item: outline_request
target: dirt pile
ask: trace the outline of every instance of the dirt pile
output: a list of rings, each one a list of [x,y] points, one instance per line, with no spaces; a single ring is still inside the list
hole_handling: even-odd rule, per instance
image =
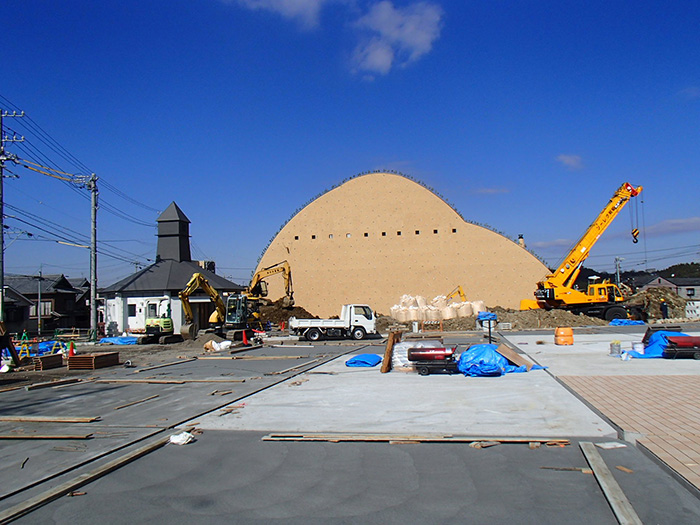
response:
[[[262,305],[260,308],[261,319],[263,323],[269,322],[275,325],[277,325],[282,322],[287,322],[290,317],[305,318],[310,318],[317,319],[318,317],[310,313],[304,308],[299,306],[295,306],[291,308],[284,308],[282,305],[282,299],[281,299],[268,305]]]
[[[668,288],[660,287],[653,287],[633,295],[625,303],[626,305],[642,307],[650,320],[662,318],[661,306],[662,302],[668,303],[668,318],[685,318],[686,304],[687,301]]]
[[[488,310],[497,314],[498,323],[510,323],[513,330],[582,326],[607,325],[607,321],[582,315],[577,315],[565,310],[537,310],[523,311],[506,309],[498,306]],[[459,318],[442,321],[443,329],[449,331],[470,331],[478,329],[476,316],[471,317]],[[390,318],[386,321],[382,318],[382,324],[377,326],[388,326],[393,323],[409,327],[410,323],[400,323]]]

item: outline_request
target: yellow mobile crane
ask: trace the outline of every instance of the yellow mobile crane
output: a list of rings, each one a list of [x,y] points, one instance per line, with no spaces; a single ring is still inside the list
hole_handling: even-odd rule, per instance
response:
[[[595,220],[568,254],[555,272],[546,276],[544,280],[539,282],[534,293],[535,299],[521,300],[520,310],[560,308],[594,317],[610,320],[628,317],[628,310],[620,304],[625,298],[617,285],[606,280],[599,283],[590,283],[585,291],[574,289],[574,283],[580,272],[582,264],[588,256],[592,247],[630,199],[637,196],[642,190],[642,186],[635,187],[625,182],[616,192]],[[638,231],[635,227],[632,232],[633,242],[637,242]]]

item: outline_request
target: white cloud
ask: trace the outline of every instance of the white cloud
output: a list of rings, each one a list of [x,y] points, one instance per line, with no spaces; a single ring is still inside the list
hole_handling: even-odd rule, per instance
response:
[[[383,0],[372,5],[367,13],[358,20],[355,25],[364,35],[355,50],[353,58],[357,70],[374,74],[386,74],[395,66],[403,67],[430,52],[433,44],[440,34],[444,12],[439,5],[428,2],[417,2],[402,8],[396,8],[390,0]]]
[[[696,232],[700,231],[700,217],[688,217],[690,218],[678,219],[669,219],[647,227],[644,233],[648,236],[660,236],[681,233]]]
[[[581,157],[577,155],[562,154],[558,156],[557,155],[556,160],[571,170],[579,170],[583,169],[583,162]]]
[[[691,86],[680,91],[679,95],[689,100],[692,100],[700,98],[700,87],[695,86]]]
[[[274,12],[286,18],[297,20],[306,28],[314,27],[318,25],[320,12],[323,6],[333,0],[235,0],[242,6],[252,10],[264,10]],[[230,4],[232,0],[223,0]]]
[[[473,193],[477,194],[488,195],[503,194],[510,193],[510,190],[508,188],[500,187],[494,187],[488,188],[484,187],[480,188],[474,190]]]

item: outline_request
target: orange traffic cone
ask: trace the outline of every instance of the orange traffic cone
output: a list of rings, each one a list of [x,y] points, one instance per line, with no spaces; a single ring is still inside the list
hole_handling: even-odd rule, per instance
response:
[[[245,328],[242,333],[242,336],[243,344],[247,346],[248,345],[249,345],[247,337],[247,331]]]
[[[69,349],[68,356],[70,357],[75,356],[75,352],[74,343],[72,340],[69,344]]]

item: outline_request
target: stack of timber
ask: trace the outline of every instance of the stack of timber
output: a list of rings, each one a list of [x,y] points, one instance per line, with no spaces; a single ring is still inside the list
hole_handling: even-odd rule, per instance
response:
[[[93,370],[106,367],[118,365],[119,363],[119,352],[107,352],[105,353],[82,354],[68,357],[68,370]]]
[[[42,371],[60,367],[63,366],[63,358],[62,354],[50,354],[48,355],[38,356],[32,358],[35,371]]]

